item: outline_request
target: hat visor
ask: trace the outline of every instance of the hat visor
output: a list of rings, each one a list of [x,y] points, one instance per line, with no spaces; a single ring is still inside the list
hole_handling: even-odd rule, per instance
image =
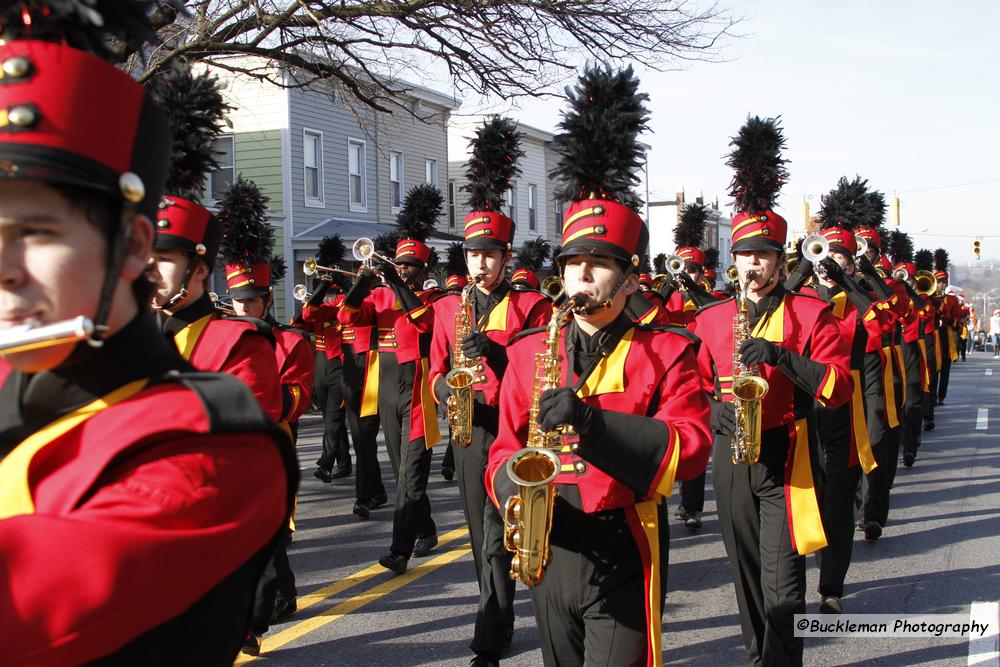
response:
[[[758,250],[783,252],[783,245],[770,239],[759,236],[736,241],[731,248],[731,252],[751,251]]]
[[[236,288],[229,291],[231,297],[239,299],[247,299],[267,296],[270,291],[268,287],[254,286],[246,286],[244,287]]]
[[[638,266],[633,261],[633,255],[629,254],[622,248],[614,244],[594,239],[585,239],[578,242],[574,241],[563,247],[557,259],[562,265],[568,256],[589,255],[612,258],[623,262],[628,268],[638,271]]]
[[[495,238],[483,236],[479,236],[472,239],[464,240],[463,245],[464,249],[469,250],[499,250],[504,251],[510,249],[510,244]]]
[[[414,256],[406,256],[401,258],[397,258],[393,260],[396,264],[404,264],[423,268],[427,263],[420,260]]]

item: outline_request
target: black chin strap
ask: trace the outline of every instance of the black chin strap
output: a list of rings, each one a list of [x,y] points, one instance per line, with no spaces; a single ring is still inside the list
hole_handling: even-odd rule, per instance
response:
[[[603,302],[577,310],[576,312],[580,314],[591,314],[600,310],[610,308],[614,298],[625,282],[632,273],[632,270],[625,270],[622,274],[613,287],[609,295]]]
[[[109,317],[119,276],[131,236],[134,218],[137,212],[136,204],[127,201],[123,204],[119,219],[119,223],[111,236],[108,252],[105,264],[105,274],[99,294],[99,300],[96,313],[93,320],[94,327],[93,334],[87,340],[88,345],[95,348],[102,346],[108,330],[107,321]]]
[[[156,307],[161,310],[169,310],[184,300],[188,294],[188,286],[193,274],[193,258],[189,255],[185,254],[187,261],[187,266],[178,291],[162,306]]]

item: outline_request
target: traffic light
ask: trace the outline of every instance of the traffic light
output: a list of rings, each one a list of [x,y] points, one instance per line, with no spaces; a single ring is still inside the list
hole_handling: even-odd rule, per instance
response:
[[[973,247],[974,259],[978,261],[981,257],[981,245],[978,239],[974,241]]]

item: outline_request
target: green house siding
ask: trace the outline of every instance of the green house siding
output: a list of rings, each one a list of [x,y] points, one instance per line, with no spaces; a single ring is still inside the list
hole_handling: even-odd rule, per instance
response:
[[[291,314],[286,307],[286,301],[284,291],[285,280],[279,279],[272,285],[273,301],[274,299],[273,309],[276,319],[281,323],[287,323]],[[294,274],[291,264],[294,260],[288,257],[284,257],[283,247],[284,231],[283,226],[276,226],[274,229],[275,249],[274,254],[283,256],[286,262],[286,272]]]
[[[269,207],[274,214],[284,215],[281,149],[281,130],[270,130],[258,132],[238,133],[234,135],[235,149],[235,163],[236,173],[255,182],[270,199]]]

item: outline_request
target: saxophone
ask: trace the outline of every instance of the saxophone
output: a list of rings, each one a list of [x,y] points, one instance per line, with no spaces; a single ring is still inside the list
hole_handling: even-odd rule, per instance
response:
[[[540,396],[546,389],[558,387],[561,383],[561,356],[559,350],[560,334],[563,322],[579,305],[580,301],[574,298],[553,314],[546,331],[544,351],[536,354],[526,446],[510,458],[506,467],[507,475],[518,485],[518,495],[509,498],[504,508],[504,547],[513,554],[510,573],[512,579],[521,581],[530,587],[540,582],[544,575],[544,570],[551,558],[550,539],[556,490],[554,480],[560,474],[561,462],[555,451],[562,445],[562,436],[574,434],[571,426],[563,426],[546,433],[537,422]]]
[[[736,294],[737,313],[734,317],[733,332],[733,376],[732,391],[734,399],[736,429],[731,440],[733,464],[753,465],[759,461],[761,446],[761,405],[762,399],[769,389],[767,381],[760,377],[757,367],[744,365],[740,359],[739,350],[743,342],[751,335],[748,312],[747,294],[750,284],[756,277],[753,272],[747,272],[743,284]]]
[[[473,392],[472,386],[475,380],[475,375],[471,368],[476,360],[466,357],[461,349],[461,341],[471,332],[471,320],[470,316],[472,295],[482,277],[476,276],[462,291],[459,309],[455,317],[455,335],[452,353],[452,369],[445,377],[445,381],[451,392],[446,403],[446,409],[451,436],[451,443],[460,447],[468,447],[472,442]]]

